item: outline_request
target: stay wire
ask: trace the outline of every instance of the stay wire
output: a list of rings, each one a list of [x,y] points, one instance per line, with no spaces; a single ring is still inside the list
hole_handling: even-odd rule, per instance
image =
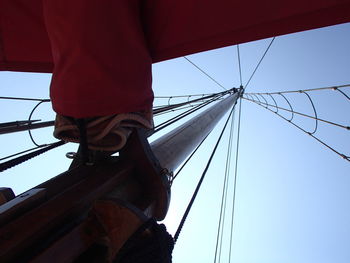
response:
[[[153,116],[158,116],[169,113],[174,112],[176,111],[195,107],[204,102],[199,102],[201,103],[195,103],[195,105],[180,105],[176,107],[172,107],[166,106],[156,109],[153,110]]]
[[[32,98],[15,97],[7,97],[1,96],[0,99],[9,100],[14,100],[29,101],[45,102],[50,102],[50,99],[46,99]]]
[[[178,121],[187,116],[195,112],[201,108],[209,104],[210,103],[206,102],[189,109],[184,112],[179,114],[172,118],[171,118],[156,126],[152,133],[153,134],[154,134],[167,127]]]
[[[170,104],[170,97],[167,105],[161,108],[153,109],[153,114],[156,115],[161,112],[162,112],[176,108],[186,105],[191,105],[191,103],[202,102],[206,101],[207,100],[218,96],[219,95],[227,94],[227,92],[222,92],[218,93],[215,93],[199,98],[180,103],[172,104]]]
[[[219,137],[215,146],[208,161],[206,166],[203,172],[195,190],[188,205],[179,225],[176,232],[174,236],[174,243],[176,243],[183,227],[190,211],[199,191],[200,188],[207,172],[217,149],[228,123],[233,112],[234,108],[233,108],[230,113],[227,119]]]
[[[245,90],[247,88],[251,80],[255,74],[261,63],[265,57],[270,48],[276,37],[273,37],[264,53],[254,70],[247,83],[245,86]]]
[[[57,142],[52,144],[29,153],[21,156],[2,163],[0,163],[0,172],[2,172],[10,168],[12,168],[37,156],[46,152],[62,145],[66,143],[63,141],[59,141]]]
[[[207,105],[214,100],[210,100],[212,101],[202,103],[198,105],[193,108],[191,108],[188,110],[175,116],[176,117],[171,118],[156,126],[155,127],[153,134],[165,128],[170,125],[187,116],[193,113],[203,107]]]
[[[216,245],[215,252],[214,263],[216,262],[217,254],[219,254],[218,262],[222,261],[221,260],[222,248],[223,236],[223,232],[225,223],[226,207],[228,190],[229,170],[230,172],[232,149],[233,134],[234,126],[234,113],[231,118],[231,125],[229,135],[229,140],[227,150],[224,181],[222,191],[221,201],[220,214],[217,233]]]
[[[208,136],[210,135],[211,131],[210,131],[208,135],[207,134],[196,148],[186,160],[177,172],[173,177],[171,181],[171,185],[183,169],[192,158],[197,151],[201,146]]]
[[[200,71],[210,79],[214,82],[220,87],[224,90],[227,91],[227,89],[221,84],[212,77],[198,66],[185,56],[184,55],[184,59],[185,59]]]
[[[201,96],[202,97],[210,95],[213,95],[210,93],[206,93],[208,94],[193,94],[183,95],[165,96],[167,95],[161,96],[156,96],[153,98],[158,99],[162,99],[177,98],[181,98],[194,97],[198,96],[197,97]]]
[[[269,108],[265,107],[261,104],[254,101],[251,101],[254,103],[274,113],[297,128],[310,136],[316,140],[324,146],[338,155],[347,161],[349,161],[350,163],[350,156],[343,154],[338,151],[334,148],[317,137],[310,132],[304,129],[300,126],[292,122],[283,116],[277,113]]]
[[[39,120],[32,120],[32,116],[37,108],[43,103],[49,102],[52,100],[48,99],[42,99],[32,98],[14,97],[0,97],[0,99],[11,100],[29,101],[33,101],[38,102],[33,108],[30,113],[27,122],[26,120],[26,124],[28,129],[29,136],[34,145],[38,147],[46,146],[46,144],[41,144],[43,145],[38,144],[34,139],[32,135],[31,128],[32,124]],[[39,128],[43,128],[45,127],[41,127]],[[50,124],[49,126],[51,126]]]
[[[239,44],[237,44],[237,50],[238,60],[239,72],[240,80],[240,84],[241,88],[243,86],[242,75],[241,61],[240,57],[240,53]]]
[[[316,120],[322,122],[338,127],[350,130],[350,126],[348,126],[332,122],[333,121],[325,120],[317,117],[312,116],[299,112],[296,111],[292,109],[286,109],[286,108],[270,104],[262,103],[260,101],[261,106],[271,107],[276,108],[277,110],[277,111],[274,111],[274,113],[278,113],[278,111],[279,110],[283,110],[289,112],[290,112],[293,114],[299,115],[304,117]],[[241,97],[244,99],[259,104],[259,102],[255,100],[247,98],[248,97]],[[287,121],[292,121],[293,118],[292,118]]]
[[[165,112],[171,112],[182,107],[184,108],[193,107],[199,104],[209,100],[210,99],[201,99],[201,100],[193,102],[194,101],[190,101],[187,103],[183,103],[167,105],[158,105],[153,107],[153,115],[156,116],[163,114]]]
[[[242,99],[240,99],[239,112],[238,122],[237,135],[235,163],[234,182],[233,195],[232,204],[232,208],[230,234],[229,256],[229,263],[231,262],[232,246],[233,236],[234,226],[234,222],[236,203],[237,181],[238,173],[238,167],[240,138],[241,121],[242,103]]]
[[[186,111],[185,112],[178,115],[156,126],[152,134],[154,134],[165,128],[174,123],[191,114],[206,106],[222,97],[220,96],[218,96],[208,101]]]
[[[257,94],[261,94],[265,95],[272,94],[278,94],[295,93],[299,93],[305,91],[307,92],[312,91],[332,90],[337,91],[341,91],[338,89],[349,88],[350,86],[350,84],[345,84],[343,85],[333,86],[317,88],[308,89],[296,90],[286,91],[282,91],[266,93],[254,93]],[[350,99],[345,93],[345,97],[350,100]],[[247,93],[250,94],[252,93]]]
[[[193,105],[187,105],[181,106],[171,109],[166,109],[163,111],[157,113],[152,116],[158,116],[174,112],[182,110],[196,107],[203,103],[204,102],[195,102],[195,104]],[[218,101],[223,99],[224,98],[219,98],[217,99]]]
[[[158,105],[153,107],[153,115],[156,115],[163,112],[167,111],[171,111],[174,109],[176,109],[185,106],[189,106],[187,105],[193,106],[193,104],[196,104],[204,102],[209,99],[200,99],[202,100],[195,101],[191,101],[179,103],[173,104],[166,104]]]
[[[157,117],[155,116],[160,116],[166,114],[167,114],[178,111],[187,109],[196,107],[197,106],[199,105],[197,104],[195,105],[187,105],[172,109],[169,109],[165,111],[163,111],[159,113],[153,115],[153,116]]]
[[[39,147],[37,146],[33,148],[28,149],[20,152],[18,152],[14,154],[13,154],[0,158],[0,162],[1,161],[14,157],[15,157],[22,154],[33,151],[37,149],[41,148],[45,146],[46,146],[48,145],[44,145],[40,146]]]
[[[231,127],[231,132],[230,137],[231,135],[230,150],[228,160],[228,164],[227,168],[228,178],[227,180],[229,180],[230,173],[231,167],[232,152],[233,146],[232,148],[233,141],[234,129],[235,115],[234,115],[232,120]],[[221,253],[222,248],[224,228],[222,227],[221,239],[220,241],[221,243],[220,252],[219,263],[221,258],[222,252]],[[228,195],[228,185],[229,181],[227,181],[226,191],[224,203],[224,207],[226,207]],[[224,212],[224,223],[225,221],[226,215],[225,209]]]

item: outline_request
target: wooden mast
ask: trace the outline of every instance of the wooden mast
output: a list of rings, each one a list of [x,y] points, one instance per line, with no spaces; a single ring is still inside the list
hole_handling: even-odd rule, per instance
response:
[[[241,94],[242,90],[238,89],[228,97],[194,117],[188,121],[157,140],[150,145],[154,154],[159,161],[162,167],[164,167],[171,171],[175,170],[197,146],[213,129],[217,124],[221,118],[232,106],[236,104],[237,100]]]
[[[161,219],[165,216],[168,206],[170,186],[164,170],[174,170],[195,148],[204,137],[208,135],[226,112],[235,104],[242,93],[242,89],[232,89],[229,96],[172,131],[149,145],[145,136],[137,132],[130,141],[125,151],[121,153],[121,157],[114,157],[91,166],[82,165],[66,172],[16,197],[12,197],[7,202],[0,206],[0,258],[5,262],[15,262],[23,259],[27,260],[31,259],[35,262],[45,262],[57,254],[56,262],[64,259],[72,262],[95,242],[85,229],[88,212],[96,201],[104,197],[118,198],[135,206],[148,216]]]

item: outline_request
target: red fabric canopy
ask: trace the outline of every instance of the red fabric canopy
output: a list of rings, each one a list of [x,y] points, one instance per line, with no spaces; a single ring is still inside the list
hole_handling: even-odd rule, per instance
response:
[[[144,2],[141,12],[144,29],[153,61],[156,62],[189,54],[239,43],[310,29],[342,23],[350,21],[350,0],[271,0],[267,1],[253,0],[243,0],[239,1],[227,0],[148,0]],[[53,67],[50,45],[44,23],[42,7],[42,0],[0,0],[0,70],[24,71],[33,72],[51,72]]]

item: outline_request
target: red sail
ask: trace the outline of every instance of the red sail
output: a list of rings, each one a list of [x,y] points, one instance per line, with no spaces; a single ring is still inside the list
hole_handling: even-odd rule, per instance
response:
[[[350,0],[288,0],[284,1],[276,0],[263,1],[257,0],[242,0],[238,1],[226,0],[145,0],[141,12],[146,36],[152,56],[153,62],[156,62],[197,52],[289,33],[342,23],[350,22]],[[52,72],[52,62],[51,51],[44,23],[42,11],[42,0],[0,0],[0,70],[26,71],[37,72]]]

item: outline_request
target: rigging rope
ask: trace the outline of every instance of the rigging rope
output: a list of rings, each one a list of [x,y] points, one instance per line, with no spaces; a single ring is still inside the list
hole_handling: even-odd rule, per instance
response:
[[[238,126],[237,135],[235,163],[234,182],[233,195],[232,204],[231,223],[230,232],[230,236],[229,255],[229,263],[231,262],[232,243],[233,239],[234,222],[235,208],[236,200],[237,180],[238,167],[239,151],[240,134],[241,124],[242,101],[242,99],[241,98],[240,101],[239,111]]]
[[[27,161],[35,157],[39,156],[39,155],[57,147],[61,146],[62,145],[66,143],[63,141],[58,141],[60,142],[52,143],[52,144],[40,149],[35,151],[16,158],[10,160],[2,163],[0,165],[0,172],[2,172],[8,169]]]
[[[194,94],[182,95],[166,96],[156,96],[153,98],[158,99],[162,99],[177,98],[181,98],[194,97],[198,96],[197,97],[201,96],[202,97],[212,95],[212,93],[208,94],[210,93],[206,94]]]
[[[19,97],[0,97],[0,99],[11,100],[29,101],[33,101],[38,102],[31,111],[29,115],[28,120],[17,122],[20,124],[10,130],[11,127],[5,127],[2,131],[3,134],[8,133],[27,130],[29,134],[31,140],[36,147],[29,149],[1,158],[0,161],[12,158],[11,160],[4,162],[0,164],[0,173],[6,170],[22,163],[37,156],[50,150],[65,144],[65,142],[61,141],[55,143],[49,144],[38,144],[34,139],[31,132],[31,129],[43,128],[55,125],[54,124],[54,121],[35,123],[39,120],[32,120],[32,117],[36,109],[43,103],[50,102],[50,99],[27,98]]]
[[[340,91],[339,89],[345,88],[349,88],[350,86],[349,84],[345,85],[337,86],[318,88],[299,90],[286,91],[267,93],[245,93],[246,96],[255,96],[258,101],[244,97],[244,99],[257,103],[262,105],[260,106],[271,107],[277,108],[276,109],[275,113],[278,114],[278,109],[293,113],[289,121],[292,121],[294,114],[309,118],[316,120],[315,129],[312,133],[313,135],[317,129],[317,123],[318,121],[322,122],[342,128],[350,130],[350,126],[344,125],[327,120],[322,119],[318,118],[316,109],[314,104],[308,92],[315,91],[332,90],[336,90]],[[311,116],[306,114],[295,111],[287,98],[284,94],[290,94],[292,93],[305,94],[308,98],[310,102],[314,112],[315,116]],[[278,95],[282,96],[289,106],[290,110],[279,106],[274,98],[274,95]],[[269,104],[265,98],[266,95],[273,99],[275,105]],[[257,97],[257,95],[265,99],[265,103],[261,102]],[[344,96],[344,97],[348,99],[348,97],[345,92],[341,92]]]
[[[317,137],[313,135],[313,133],[307,131],[300,126],[291,121],[280,114],[274,111],[269,108],[264,106],[260,103],[256,101],[245,98],[243,98],[249,101],[251,101],[256,104],[274,113],[278,116],[280,117],[305,133],[309,135],[316,140],[329,149],[344,159],[350,162],[350,156],[344,155],[346,154],[341,153],[323,141]]]
[[[226,92],[214,93],[207,96],[191,100],[188,99],[186,102],[178,103],[174,104],[170,104],[170,99],[169,97],[168,104],[169,105],[162,107],[153,109],[153,114],[156,115],[161,112],[167,111],[176,108],[186,105],[191,105],[191,103],[204,102],[209,99],[222,95],[228,94],[229,91]]]
[[[283,91],[267,93],[254,93],[257,94],[261,94],[265,95],[272,94],[276,94],[295,93],[299,93],[305,91],[307,92],[312,91],[330,90],[340,91],[339,89],[347,88],[350,87],[350,84],[347,84],[343,85],[336,86],[324,87],[319,88],[305,89],[301,90]],[[345,97],[350,100],[350,99],[345,93]],[[245,93],[248,94],[252,94],[250,93]]]
[[[239,70],[240,84],[241,88],[243,86],[242,75],[241,61],[240,56],[239,44],[237,44],[237,48],[238,64]]]
[[[232,146],[233,137],[234,125],[234,113],[231,118],[231,125],[229,135],[229,140],[227,150],[226,158],[225,173],[223,186],[222,191],[220,214],[217,232],[217,236],[215,252],[214,263],[216,262],[217,254],[219,253],[218,263],[219,262],[221,261],[222,247],[222,246],[224,231],[225,219],[226,211],[226,207],[228,191],[228,186],[230,171],[231,162]]]
[[[1,164],[1,171],[5,170],[21,163],[27,160],[26,158],[30,159],[36,156],[53,148],[50,146],[55,144],[45,144],[39,145],[34,139],[31,133],[31,129],[38,128],[42,128],[54,125],[54,121],[38,123],[39,124],[32,124],[33,120],[31,120],[34,112],[41,104],[45,102],[51,101],[47,99],[19,98],[14,97],[0,97],[0,99],[22,100],[29,101],[34,101],[38,102],[33,108],[30,113],[28,120],[24,121],[3,124],[4,127],[1,128],[4,134],[9,125],[18,125],[24,123],[27,125],[21,125],[18,129],[18,131],[23,130],[28,130],[31,141],[37,146],[2,158],[0,158],[0,162],[1,161],[21,155],[21,156],[8,161]],[[169,105],[154,110],[156,111],[155,115],[159,115],[171,111],[176,111],[188,107],[192,108],[197,107],[202,105],[192,105],[191,103],[197,104],[199,103],[203,104],[203,100],[206,104],[210,99],[214,98],[218,99],[222,95],[229,93],[227,92],[220,92],[222,93],[208,94],[193,95],[177,96],[174,97],[187,97],[187,98],[196,96],[201,98],[190,100],[188,98],[187,102],[170,105],[171,109],[169,109]],[[191,112],[194,112],[195,110],[191,108]],[[41,149],[46,146],[48,148]],[[32,152],[37,149],[39,151]],[[22,155],[22,154],[29,153],[26,155]],[[11,130],[10,132],[15,132]],[[43,150],[43,152],[40,151]]]
[[[212,77],[198,66],[185,56],[184,55],[184,59],[185,59],[200,71],[210,79],[214,82],[220,87],[224,90],[227,91],[227,89]]]
[[[177,240],[180,234],[186,220],[194,202],[196,198],[203,181],[210,165],[213,158],[215,154],[222,137],[225,130],[232,114],[234,109],[233,107],[227,119],[219,137],[215,146],[208,161],[206,166],[203,172],[195,190],[190,201],[182,218],[180,223],[174,236],[174,242],[176,243]]]
[[[5,157],[0,158],[0,162],[1,161],[17,156],[31,151],[44,147],[45,145],[41,146],[37,147],[39,146],[37,146],[33,148],[29,149],[13,154],[9,155]]]
[[[255,74],[261,63],[265,57],[270,48],[276,37],[273,37],[264,53],[254,70],[247,83],[245,86],[245,90],[247,88],[251,80]]]
[[[156,126],[152,134],[154,134],[167,127],[172,124],[189,115],[208,105],[213,102],[216,101],[224,95],[217,95],[219,96],[215,97],[212,99],[184,112]]]
[[[186,160],[173,177],[170,183],[172,186],[172,184],[176,178],[183,169],[192,158],[193,156],[201,146],[206,139],[209,135],[212,132],[210,131],[208,135],[204,137],[202,141],[200,143],[196,148]]]
[[[196,103],[196,105],[187,105],[172,109],[170,109],[160,112],[156,114],[154,114],[154,116],[158,116],[174,112],[186,109],[193,108],[197,106],[198,106],[199,103]]]
[[[332,125],[349,130],[350,130],[350,126],[348,126],[332,122],[333,121],[326,120],[316,117],[308,115],[303,113],[288,109],[278,106],[277,104],[275,105],[268,104],[264,103],[260,103],[262,106],[267,106],[264,108],[271,107],[276,108],[277,110],[273,112],[278,113],[278,111],[278,109],[286,111],[290,112],[293,114],[295,114],[312,119],[322,122]],[[253,102],[258,103],[258,101],[250,99],[246,97],[241,97],[244,99]],[[294,118],[292,118],[287,121],[290,121]]]
[[[10,100],[14,100],[29,101],[45,102],[50,102],[50,99],[45,99],[31,98],[15,97],[7,97],[1,96],[0,99]]]
[[[201,102],[195,102],[194,105],[190,104],[191,105],[187,105],[171,108],[173,109],[166,109],[166,107],[169,107],[164,105],[158,107],[160,108],[155,107],[154,110],[155,111],[159,109],[160,111],[153,115],[155,116],[159,116],[165,114],[190,108],[192,108],[196,107],[202,103],[203,103],[203,101]],[[224,99],[221,97],[217,99],[218,101]]]

